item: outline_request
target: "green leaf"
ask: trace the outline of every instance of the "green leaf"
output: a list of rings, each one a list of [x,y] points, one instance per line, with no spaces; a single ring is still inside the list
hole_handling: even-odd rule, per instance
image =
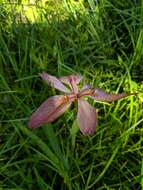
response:
[[[75,146],[75,143],[78,130],[79,132],[79,127],[76,119],[73,123],[73,124],[70,130],[71,138],[72,144],[73,150]]]

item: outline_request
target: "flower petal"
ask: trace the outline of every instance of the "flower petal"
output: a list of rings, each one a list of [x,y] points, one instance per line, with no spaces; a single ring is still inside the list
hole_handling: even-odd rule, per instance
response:
[[[98,89],[94,89],[91,94],[90,97],[91,97],[96,100],[98,101],[109,102],[121,99],[122,98],[124,98],[131,95],[135,95],[135,93],[125,93],[113,94],[107,93],[102,90],[97,88]]]
[[[79,95],[79,97],[87,96],[91,96],[93,93],[93,89],[89,86],[86,87],[85,85],[80,91],[78,95]]]
[[[77,118],[81,132],[85,135],[92,135],[95,131],[97,124],[97,113],[95,108],[90,105],[87,101],[80,99],[78,101],[78,109]]]
[[[60,81],[68,85],[72,88],[72,92],[77,93],[78,93],[78,89],[77,84],[82,80],[82,76],[80,75],[71,75],[63,77],[62,78],[61,76]]]
[[[73,80],[76,84],[80,84],[79,83],[82,79],[83,77],[80,75],[68,75],[70,76],[65,76],[60,78],[60,81],[66,84],[70,85],[71,84],[71,80]]]
[[[66,93],[69,93],[70,91],[67,87],[63,85],[61,81],[55,77],[48,74],[44,72],[39,74],[43,80],[44,80],[50,85],[57,89]]]
[[[91,89],[91,85],[89,84],[84,84],[84,85],[80,90],[81,93],[86,90]]]
[[[39,127],[43,124],[52,122],[53,121],[58,117],[63,114],[66,110],[67,109],[68,109],[71,104],[71,103],[74,99],[75,98],[70,98],[70,96],[64,96],[60,95],[58,96],[54,96],[49,98],[44,102],[41,105],[32,115],[28,124],[29,128],[35,128]]]

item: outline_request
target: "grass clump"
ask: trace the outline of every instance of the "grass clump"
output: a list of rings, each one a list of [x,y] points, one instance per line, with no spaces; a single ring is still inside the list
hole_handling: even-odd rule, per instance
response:
[[[143,84],[142,65],[143,55],[143,1],[128,1],[101,0],[100,2],[91,0],[83,1],[47,1],[14,1],[16,2],[2,0],[0,6],[0,122],[0,188],[5,189],[71,189],[79,190],[84,189],[108,190],[119,189],[133,189],[138,190],[143,189],[143,132],[142,125],[143,119],[142,96]],[[37,72],[46,71],[50,74],[57,76],[80,73],[84,76],[84,80],[92,84],[92,86],[99,87],[111,92],[123,92],[121,91],[131,92],[140,91],[139,97],[132,97],[110,104],[100,104],[92,102],[98,108],[99,116],[99,123],[96,134],[91,137],[86,137],[78,133],[74,137],[70,127],[75,126],[74,119],[75,110],[66,113],[52,124],[46,125],[36,130],[29,130],[27,127],[27,122],[30,115],[48,96],[55,95],[56,92],[38,79]]]

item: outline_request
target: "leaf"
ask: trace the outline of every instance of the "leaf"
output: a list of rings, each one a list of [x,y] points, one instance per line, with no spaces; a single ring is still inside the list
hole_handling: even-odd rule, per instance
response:
[[[70,130],[71,138],[73,150],[75,147],[75,142],[77,134],[78,130],[79,132],[79,127],[77,121],[76,119],[73,123],[73,124]]]

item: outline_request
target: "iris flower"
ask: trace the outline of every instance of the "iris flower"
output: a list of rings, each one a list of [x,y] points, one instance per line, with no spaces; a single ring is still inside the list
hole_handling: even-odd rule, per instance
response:
[[[59,78],[59,79],[44,72],[40,74],[39,74],[43,80],[44,80],[50,85],[56,89],[57,89],[65,93],[64,95],[56,95],[49,98],[40,105],[40,106],[31,116],[28,124],[29,128],[37,128],[44,124],[53,122],[56,119],[60,116],[71,106],[72,102],[76,101],[78,103],[77,120],[80,130],[84,135],[90,135],[94,134],[97,124],[97,113],[96,109],[87,102],[84,98],[87,97],[93,98],[94,100],[104,102],[109,102],[121,99],[122,98],[126,97],[133,94],[122,93],[116,94],[109,94],[98,88],[93,89],[90,85],[86,84],[79,90],[78,87],[79,82],[82,80],[82,76],[78,75],[72,75],[66,76]]]

